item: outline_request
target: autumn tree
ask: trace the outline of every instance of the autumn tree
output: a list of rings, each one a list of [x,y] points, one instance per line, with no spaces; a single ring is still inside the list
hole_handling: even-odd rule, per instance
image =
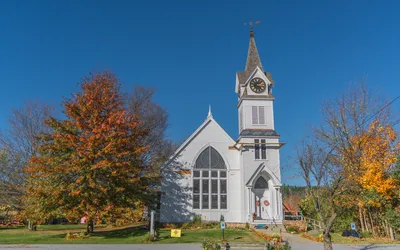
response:
[[[337,217],[349,210],[357,209],[362,230],[375,228],[376,224],[370,212],[363,204],[367,194],[372,195],[370,191],[384,188],[385,192],[390,190],[390,179],[386,175],[378,176],[382,171],[378,169],[387,163],[393,160],[393,155],[382,156],[382,152],[386,152],[387,148],[385,143],[394,144],[389,137],[390,131],[383,132],[377,138],[371,131],[372,127],[378,128],[391,126],[392,118],[389,105],[382,101],[376,91],[369,91],[363,82],[359,84],[351,85],[349,89],[338,97],[328,101],[322,106],[323,123],[315,128],[311,145],[307,143],[299,150],[298,161],[304,177],[307,183],[309,195],[313,200],[314,208],[317,213],[324,207],[328,208],[330,216],[319,216],[325,225],[324,241],[327,241],[326,232],[330,223],[334,223]],[[318,184],[318,179],[323,180],[324,185]],[[375,120],[379,120],[379,126],[373,124]],[[381,183],[375,183],[376,188],[371,183],[375,181],[381,181]],[[335,206],[339,206],[343,210],[335,210]],[[331,249],[328,243],[325,249]],[[376,161],[371,159],[380,156]],[[388,140],[383,143],[384,136]],[[379,161],[387,161],[383,165]],[[381,143],[382,148],[376,147]],[[316,192],[319,188],[323,192]],[[315,170],[311,170],[314,165]]]
[[[29,159],[37,153],[37,147],[39,142],[38,138],[41,134],[50,132],[50,128],[44,124],[44,120],[48,118],[54,110],[51,106],[35,101],[25,102],[23,107],[17,109],[13,109],[9,121],[9,129],[0,132],[0,200],[2,204],[6,204],[16,209],[21,210],[24,206],[21,199],[23,195],[26,176],[23,170],[26,166]]]
[[[94,221],[107,221],[119,214],[118,209],[132,207],[134,203],[143,199],[148,185],[147,178],[143,176],[144,170],[140,163],[141,156],[147,152],[148,147],[141,142],[148,133],[146,129],[142,128],[139,116],[126,111],[118,80],[114,75],[108,72],[91,74],[83,79],[80,85],[81,92],[74,94],[71,99],[66,99],[63,104],[66,119],[59,120],[52,117],[45,122],[54,131],[41,137],[41,143],[38,148],[40,154],[31,158],[29,166],[26,171],[29,175],[26,199],[33,199],[41,201],[41,205],[26,212],[33,216],[51,211],[65,214],[67,218],[76,219],[87,216],[87,231],[92,233]]]
[[[353,136],[351,139],[353,147],[358,147],[360,152],[359,156],[360,160],[360,167],[357,175],[353,175],[351,181],[356,182],[361,186],[361,199],[359,199],[359,206],[369,209],[369,218],[367,219],[363,216],[359,218],[364,227],[368,227],[369,223],[371,229],[374,234],[378,234],[379,227],[394,239],[393,230],[393,225],[380,215],[386,214],[386,209],[391,211],[397,197],[397,191],[400,183],[396,179],[394,172],[398,160],[397,158],[400,153],[400,145],[396,132],[390,124],[382,124],[376,119],[370,125],[368,131],[362,135],[358,136]]]

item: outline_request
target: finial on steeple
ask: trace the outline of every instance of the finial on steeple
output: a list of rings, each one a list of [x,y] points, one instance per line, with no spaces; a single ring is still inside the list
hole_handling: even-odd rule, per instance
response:
[[[209,105],[209,109],[207,118],[212,117],[211,106],[212,105]]]
[[[243,24],[245,25],[249,25],[250,29],[250,37],[254,37],[254,33],[253,26],[256,25],[260,24],[260,21],[253,22],[252,19],[253,18],[250,18],[250,22],[246,23]]]

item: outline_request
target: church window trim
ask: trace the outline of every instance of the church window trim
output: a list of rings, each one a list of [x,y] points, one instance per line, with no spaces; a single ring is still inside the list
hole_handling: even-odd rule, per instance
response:
[[[243,106],[240,106],[239,111],[239,124],[240,132],[243,128]]]
[[[265,106],[252,106],[252,124],[255,125],[266,125],[266,119],[265,110]]]
[[[265,139],[254,139],[254,144],[255,160],[267,160],[268,156],[267,158],[266,141]]]
[[[197,156],[193,170],[193,204],[193,209],[198,210],[228,210],[228,205],[227,201],[228,191],[227,168],[224,160],[217,150],[210,146],[208,146]]]

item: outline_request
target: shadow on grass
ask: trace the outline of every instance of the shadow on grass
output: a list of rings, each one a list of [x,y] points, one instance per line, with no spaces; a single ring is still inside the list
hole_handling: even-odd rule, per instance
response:
[[[24,227],[0,227],[0,230],[11,230],[20,229],[24,229]]]
[[[129,227],[121,229],[111,229],[107,231],[101,231],[95,232],[91,234],[93,236],[97,236],[107,238],[121,238],[138,237],[146,235],[148,232],[148,230],[140,229],[140,227],[139,226],[135,226],[133,227]]]

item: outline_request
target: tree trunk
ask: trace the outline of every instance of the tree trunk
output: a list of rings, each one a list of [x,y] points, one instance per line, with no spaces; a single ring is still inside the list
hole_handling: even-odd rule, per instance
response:
[[[332,242],[331,237],[329,230],[325,230],[324,235],[323,233],[324,240],[323,242],[324,246],[324,250],[333,250]]]
[[[368,211],[369,219],[370,219],[372,232],[374,236],[378,236],[377,235],[375,231],[374,225],[371,213]]]
[[[29,220],[28,223],[28,229],[31,231],[36,231],[36,226],[34,222],[33,224],[33,222]]]
[[[391,237],[390,236],[390,234],[388,225],[387,220],[382,220],[383,230],[384,228],[385,236]]]
[[[94,222],[92,220],[88,220],[87,225],[87,232],[88,234],[93,233],[94,229]]]
[[[369,224],[366,218],[365,213],[366,213],[364,209],[363,214],[363,218],[365,227],[367,232],[370,232],[370,228],[368,224]]]
[[[359,207],[359,216],[361,227],[362,232],[365,232],[364,220],[363,219],[362,209],[363,208]]]
[[[390,236],[392,241],[396,240],[395,239],[394,232],[393,233],[393,229],[390,225],[390,230],[389,228],[390,232]]]

